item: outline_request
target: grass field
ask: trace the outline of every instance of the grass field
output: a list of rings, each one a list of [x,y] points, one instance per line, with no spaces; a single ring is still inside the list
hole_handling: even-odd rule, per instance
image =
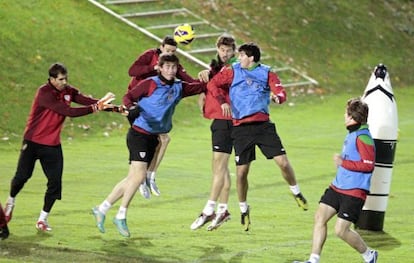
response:
[[[55,205],[49,220],[54,229],[51,234],[37,233],[34,225],[41,207],[45,181],[39,166],[32,178],[18,197],[13,219],[10,224],[11,235],[9,239],[0,243],[0,256],[4,262],[180,262],[290,262],[296,259],[305,259],[309,252],[313,217],[320,196],[333,177],[335,170],[332,161],[332,154],[340,150],[345,131],[343,124],[343,107],[348,95],[331,97],[308,105],[301,104],[291,107],[287,105],[272,108],[272,119],[275,120],[302,188],[310,203],[310,209],[306,212],[299,210],[290,194],[287,187],[274,163],[266,160],[259,154],[251,169],[249,198],[252,221],[251,231],[245,233],[241,228],[234,184],[230,198],[230,210],[233,218],[216,231],[210,233],[203,228],[192,232],[189,227],[204,205],[209,193],[210,181],[209,121],[201,119],[192,100],[184,101],[178,108],[178,115],[193,109],[186,122],[199,121],[199,125],[189,127],[182,121],[176,119],[171,142],[159,171],[158,183],[162,192],[161,196],[146,200],[138,194],[129,209],[128,222],[132,236],[128,239],[121,237],[110,221],[117,211],[117,205],[109,212],[106,225],[107,233],[101,235],[94,225],[93,217],[89,214],[92,207],[102,201],[113,187],[127,172],[127,153],[124,137],[124,130],[119,130],[108,137],[101,135],[64,141],[65,164],[63,200]],[[400,121],[400,136],[397,149],[391,192],[383,232],[361,231],[370,246],[380,250],[380,262],[409,262],[414,243],[409,228],[414,212],[409,204],[414,201],[413,182],[409,179],[414,166],[411,153],[414,141],[410,136],[414,128],[410,108],[411,99],[414,94],[412,89],[396,90]],[[331,226],[321,262],[360,262],[359,255],[337,238]],[[18,154],[18,144],[1,144],[1,185],[7,185],[14,171]],[[2,187],[0,193],[4,200],[7,196],[7,189]],[[234,165],[230,164],[231,169],[234,174]]]

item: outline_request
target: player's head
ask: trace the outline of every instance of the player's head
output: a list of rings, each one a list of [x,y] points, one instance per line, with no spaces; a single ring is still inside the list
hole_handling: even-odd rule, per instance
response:
[[[49,68],[49,77],[57,78],[55,77],[57,77],[59,73],[65,75],[67,75],[67,70],[65,66],[61,63],[53,63]]]
[[[345,118],[350,118],[356,122],[357,123],[362,124],[366,124],[367,122],[368,114],[369,110],[368,105],[359,98],[352,98],[347,101],[347,105],[346,109]]]
[[[260,61],[260,55],[261,57],[260,49],[256,44],[252,43],[248,43],[241,45],[238,50],[239,52],[238,58],[240,62],[241,67],[244,68],[249,68],[253,66],[256,63]]]
[[[234,57],[236,49],[236,46],[234,37],[226,33],[225,33],[218,37],[218,38],[216,42],[217,51],[219,59],[224,63],[228,61],[230,58]]]
[[[254,43],[248,43],[241,45],[238,50],[240,54],[240,52],[246,53],[245,54],[249,57],[253,57],[253,61],[255,62],[259,62],[261,57],[261,52],[259,46]]]
[[[159,74],[168,81],[175,79],[179,63],[179,58],[174,54],[162,53],[159,58],[158,65]]]
[[[52,85],[56,88],[60,90],[64,89],[67,85],[67,70],[65,66],[63,64],[59,63],[53,63],[49,68],[49,80]]]
[[[162,42],[160,47],[161,53],[167,53],[174,54],[177,48],[177,43],[172,36],[166,35],[168,36],[165,36]]]

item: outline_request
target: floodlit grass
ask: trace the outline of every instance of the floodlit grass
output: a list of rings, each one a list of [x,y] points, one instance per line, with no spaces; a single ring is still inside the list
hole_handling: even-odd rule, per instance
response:
[[[65,160],[63,200],[57,202],[49,219],[54,231],[49,234],[37,233],[34,226],[41,208],[46,181],[38,163],[33,176],[18,197],[9,239],[0,242],[0,262],[288,262],[305,259],[309,253],[314,212],[321,194],[334,176],[332,154],[340,151],[345,132],[343,125],[343,110],[346,99],[362,94],[373,66],[380,62],[386,63],[389,67],[399,112],[399,136],[390,195],[383,232],[360,231],[368,244],[380,251],[380,262],[409,262],[414,244],[410,224],[414,211],[410,204],[414,201],[412,173],[414,167],[412,155],[414,123],[412,116],[413,80],[413,28],[411,21],[413,6],[411,1],[362,2],[355,8],[353,1],[240,1],[183,1],[189,9],[230,31],[241,41],[257,41],[269,56],[269,64],[288,64],[301,69],[322,84],[314,89],[289,88],[289,101],[285,105],[272,107],[271,115],[277,126],[303,191],[310,203],[310,210],[304,213],[296,205],[275,164],[264,159],[260,152],[251,169],[248,201],[252,208],[252,229],[247,233],[241,230],[234,182],[229,203],[232,219],[215,232],[208,232],[204,229],[192,232],[189,227],[204,206],[210,190],[211,162],[209,122],[200,117],[195,98],[184,99],[176,110],[172,140],[159,170],[158,183],[163,195],[145,201],[138,193],[127,212],[132,238],[122,238],[111,223],[119,204],[109,212],[106,225],[107,234],[99,234],[89,210],[102,201],[118,181],[126,175],[128,167],[125,137],[128,125],[125,119],[117,114],[103,113],[67,120],[62,137]],[[22,132],[36,88],[47,80],[47,66],[56,61],[64,62],[69,68],[70,82],[87,94],[102,96],[109,90],[115,93],[119,104],[128,82],[127,69],[140,52],[159,45],[85,1],[70,1],[26,0],[27,1],[0,1],[0,56],[4,63],[0,63],[0,131],[3,139],[0,143],[0,202],[7,200],[9,181],[15,172]],[[360,256],[334,235],[331,222],[322,262],[361,262]],[[183,60],[185,68],[193,75],[201,69]],[[175,7],[179,1],[159,1],[167,7]],[[282,82],[290,78],[281,74]],[[230,166],[234,178],[234,166],[232,162]],[[213,3],[219,4],[214,11]]]
[[[38,165],[32,178],[18,196],[13,219],[10,224],[11,236],[0,244],[0,254],[3,260],[14,262],[240,262],[290,262],[296,259],[306,259],[310,248],[313,217],[320,195],[333,178],[335,171],[331,154],[340,151],[345,131],[343,124],[343,107],[348,95],[327,98],[313,105],[299,104],[272,107],[272,118],[276,123],[302,188],[310,203],[310,210],[305,212],[298,209],[274,162],[265,160],[260,153],[251,168],[248,200],[251,206],[252,227],[250,232],[244,232],[240,226],[239,211],[234,183],[232,187],[229,206],[233,218],[216,231],[210,233],[203,228],[192,232],[189,227],[207,201],[210,185],[210,164],[211,160],[209,122],[200,117],[195,104],[189,100],[178,106],[177,115],[186,114],[187,122],[176,120],[174,129],[171,134],[172,140],[158,174],[158,183],[162,192],[161,196],[145,200],[137,193],[128,211],[128,222],[132,236],[128,239],[121,237],[110,221],[118,209],[119,202],[108,213],[106,225],[107,233],[99,234],[89,210],[102,201],[118,181],[126,175],[128,166],[124,132],[107,137],[101,135],[64,141],[65,166],[63,200],[57,202],[49,219],[54,231],[49,234],[37,233],[34,225],[41,207],[45,185],[45,179]],[[400,119],[400,136],[397,149],[391,192],[383,232],[360,231],[369,245],[379,250],[381,262],[406,262],[411,258],[412,240],[409,223],[414,214],[413,209],[408,205],[414,201],[413,184],[409,178],[414,166],[411,155],[414,142],[410,136],[414,128],[409,107],[413,93],[412,89],[395,89]],[[328,238],[321,262],[360,262],[360,256],[334,235],[331,223]],[[6,186],[13,175],[18,155],[18,144],[7,144],[3,142],[1,146],[1,185]],[[2,187],[0,193],[4,201],[7,196],[7,187]],[[230,166],[234,181],[234,166],[232,162]],[[188,126],[193,120],[197,125]]]

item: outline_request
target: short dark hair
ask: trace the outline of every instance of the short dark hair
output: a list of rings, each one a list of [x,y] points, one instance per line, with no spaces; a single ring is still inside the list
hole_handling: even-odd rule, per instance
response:
[[[234,49],[232,50],[236,50],[235,38],[231,35],[227,33],[225,33],[218,37],[218,38],[216,42],[216,46],[218,49],[221,45],[230,46]]]
[[[254,62],[259,62],[260,60],[261,54],[259,46],[254,43],[253,44],[252,42],[241,45],[238,50],[240,52],[244,51],[243,52],[249,57],[253,56],[254,58]]]
[[[367,122],[368,114],[369,110],[368,105],[359,98],[352,98],[347,101],[347,109],[346,109],[348,116],[351,116],[353,120],[354,120],[358,123],[362,124],[366,124]]]
[[[173,46],[177,46],[177,43],[172,36],[168,35],[166,36],[165,36],[162,42],[162,46],[169,45]]]
[[[65,66],[61,63],[55,63],[50,66],[48,71],[49,75],[49,77],[57,78],[58,74],[60,74],[67,75],[67,71],[68,72]]]
[[[158,66],[161,67],[167,62],[172,62],[176,64],[178,67],[179,63],[179,59],[175,54],[171,54],[165,53],[163,54],[161,54],[158,61]]]

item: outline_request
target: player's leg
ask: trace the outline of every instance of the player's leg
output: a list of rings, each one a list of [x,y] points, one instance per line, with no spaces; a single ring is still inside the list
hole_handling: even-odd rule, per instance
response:
[[[200,214],[191,225],[190,227],[193,231],[202,227],[202,226],[216,218],[215,209],[218,198],[223,188],[225,175],[228,171],[228,166],[225,166],[227,158],[227,165],[228,163],[228,154],[220,152],[213,152],[212,165],[213,174],[212,172],[212,181],[209,198],[206,203],[201,213]]]
[[[236,166],[236,186],[239,203],[239,205],[241,213],[241,224],[244,230],[248,232],[250,225],[251,221],[250,220],[250,208],[247,202],[247,195],[249,186],[248,181],[248,174],[250,166],[250,163],[246,164]]]
[[[232,131],[232,135],[234,146],[235,153],[236,173],[236,187],[241,215],[241,224],[244,230],[248,232],[251,223],[250,216],[250,208],[247,201],[248,186],[248,174],[251,162],[255,160],[256,158],[255,148],[256,144],[256,134],[257,130],[256,125],[248,125],[246,126],[243,125],[239,126],[234,126]]]
[[[123,183],[121,187],[123,188],[123,193],[120,206],[118,212],[114,218],[113,222],[116,226],[119,232],[122,236],[129,237],[130,233],[127,224],[126,225],[127,212],[129,205],[133,198],[140,184],[145,181],[147,164],[146,162],[138,161],[131,161],[130,167],[127,178]],[[112,199],[108,198],[108,201]]]
[[[51,231],[52,229],[48,223],[48,217],[51,210],[56,200],[60,200],[62,195],[62,184],[63,162],[63,155],[61,145],[53,147],[47,146],[41,146],[38,150],[39,159],[43,170],[45,175],[47,179],[47,189],[44,198],[44,203],[38,219],[36,224],[36,228],[41,231]]]
[[[364,204],[364,200],[358,198],[354,198],[349,196],[342,195],[342,204],[338,212],[338,218],[335,224],[335,231],[336,235],[357,251],[360,253],[365,262],[376,262],[378,256],[378,252],[374,250],[368,248],[368,247],[360,235],[355,231],[351,229],[351,225],[356,223],[362,210]]]
[[[288,184],[291,191],[299,207],[300,207],[304,210],[308,210],[308,205],[307,201],[301,192],[298,184],[296,178],[294,170],[291,165],[287,157],[285,149],[283,146],[279,136],[277,133],[274,123],[267,122],[262,124],[257,129],[263,133],[257,136],[257,144],[260,149],[265,156],[269,159],[273,159],[280,169],[283,177]]]
[[[23,141],[19,158],[15,175],[12,179],[10,185],[10,189],[9,196],[5,204],[4,210],[6,221],[8,222],[11,220],[15,204],[15,200],[18,194],[22,189],[27,181],[31,178],[35,165],[37,159],[36,154],[36,146],[34,143]]]
[[[217,207],[216,215],[212,222],[207,229],[210,231],[216,229],[224,223],[230,219],[230,214],[228,210],[228,204],[230,188],[231,184],[230,173],[228,166],[230,154],[221,152],[213,152],[213,174],[212,183],[209,200],[210,201],[214,200],[215,201],[219,200]],[[214,205],[212,208],[214,212]]]
[[[213,157],[212,160],[212,180],[209,199],[207,201],[202,212],[191,225],[191,229],[196,230],[211,220],[213,222],[208,226],[207,230],[211,230],[215,229],[225,222],[230,219],[230,215],[228,211],[228,198],[230,187],[230,178],[228,164],[233,145],[231,135],[232,124],[230,120],[224,120],[214,119],[210,127],[211,132]],[[214,212],[219,196],[221,197],[220,202],[217,207],[217,213]]]
[[[133,198],[140,184],[145,181],[147,171],[148,163],[153,159],[156,147],[159,143],[156,135],[149,135],[137,132],[130,128],[127,138],[127,143],[130,154],[130,166],[128,175],[121,186],[123,188],[123,192],[120,206],[118,212],[113,220],[113,222],[116,226],[120,234],[125,237],[129,237],[130,233],[126,222],[127,216],[127,212],[129,205]],[[119,191],[118,189],[112,198],[118,197]],[[109,195],[108,202],[114,204]]]
[[[314,216],[314,220],[313,235],[312,242],[311,253],[308,260],[302,263],[320,263],[320,257],[325,241],[326,241],[328,228],[327,224],[330,219],[337,213],[337,210],[331,206],[324,203],[320,202],[317,210]],[[326,195],[326,191],[325,194],[322,198],[332,198],[332,196]],[[329,202],[336,201],[336,200],[329,199]],[[301,263],[298,261],[294,261],[294,263]]]
[[[147,180],[146,182],[151,191],[154,195],[159,196],[160,192],[155,179],[157,170],[165,154],[167,148],[170,141],[171,140],[169,135],[167,134],[160,134],[158,137],[160,143],[157,147],[154,157],[150,164],[148,168],[147,176]]]
[[[9,231],[5,215],[3,209],[3,208],[0,203],[0,240],[2,240],[8,238],[9,235]]]

